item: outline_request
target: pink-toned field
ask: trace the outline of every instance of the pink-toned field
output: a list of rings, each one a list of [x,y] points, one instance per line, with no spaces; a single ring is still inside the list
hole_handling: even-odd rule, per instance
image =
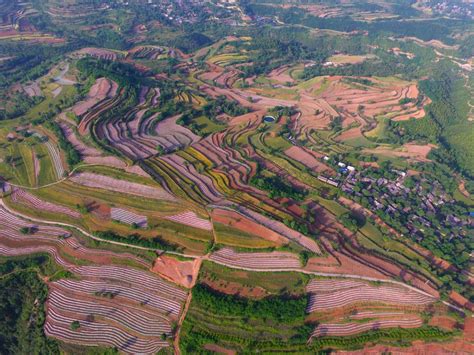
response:
[[[427,157],[430,151],[437,147],[431,144],[421,145],[411,143],[407,143],[398,149],[379,147],[375,149],[366,149],[362,152],[372,154],[378,154],[390,157],[396,157],[409,159],[411,161],[427,162],[430,161]]]
[[[211,231],[213,227],[211,222],[209,220],[201,218],[202,217],[197,216],[195,212],[188,211],[180,214],[163,217],[171,221],[178,223],[205,230]]]
[[[77,116],[81,116],[85,113],[95,105],[106,98],[115,96],[118,88],[117,84],[107,79],[103,78],[99,78],[91,87],[89,91],[87,99],[84,101],[82,101],[73,106],[72,110]]]
[[[91,173],[76,173],[69,179],[78,184],[94,188],[96,188],[128,194],[154,199],[159,199],[171,201],[176,201],[176,198],[160,188],[127,181],[114,178],[108,176]]]
[[[399,287],[391,286],[372,286],[367,284],[363,285],[354,281],[351,282],[345,281],[312,280],[306,289],[311,293],[307,310],[308,312],[323,311],[334,308],[339,308],[348,306],[352,304],[369,303],[377,303],[406,306],[424,306],[432,303],[436,300],[434,297]]]
[[[312,334],[311,338],[315,337],[334,336],[348,336],[372,330],[391,328],[417,328],[423,325],[423,321],[417,317],[410,317],[406,318],[389,320],[381,320],[371,321],[364,323],[354,323],[332,324],[322,323],[318,325]]]
[[[286,252],[249,253],[238,253],[229,248],[223,248],[211,254],[210,259],[215,262],[232,267],[257,269],[264,270],[270,270],[281,269],[286,270],[297,269],[301,267],[301,263],[298,256],[294,254]]]
[[[79,218],[81,217],[80,213],[71,209],[70,208],[44,201],[29,193],[19,188],[15,188],[11,196],[12,197],[12,201],[18,203],[26,205],[36,209],[53,213],[57,213],[64,214],[70,217],[75,218]]]
[[[285,151],[285,155],[301,163],[315,172],[320,173],[333,172],[333,169],[328,167],[323,163],[316,159],[310,152],[303,148],[299,146],[292,146]]]

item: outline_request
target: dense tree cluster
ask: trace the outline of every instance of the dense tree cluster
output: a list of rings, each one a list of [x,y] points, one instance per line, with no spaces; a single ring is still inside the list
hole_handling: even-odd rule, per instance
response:
[[[47,296],[47,287],[38,276],[35,271],[27,271],[25,270],[12,273],[0,279],[0,353],[5,354],[55,354],[59,353],[59,348],[57,342],[45,336],[43,329],[45,318],[44,303]],[[18,261],[10,261],[6,263],[0,263],[0,269],[2,273],[9,272],[13,270],[26,269],[37,267],[46,261],[46,258],[39,257],[28,260]]]
[[[179,251],[181,248],[177,245],[169,242],[160,236],[150,237],[144,237],[137,234],[133,234],[126,236],[122,236],[114,232],[109,230],[110,231],[99,231],[95,232],[96,236],[102,239],[121,242],[129,244],[141,246],[149,248],[155,248],[160,250],[175,251]]]
[[[264,318],[273,320],[277,322],[290,322],[304,319],[307,302],[307,297],[273,296],[257,300],[224,294],[216,291],[203,284],[197,284],[193,289],[193,302],[198,303],[200,307],[210,312],[227,316],[254,318]]]

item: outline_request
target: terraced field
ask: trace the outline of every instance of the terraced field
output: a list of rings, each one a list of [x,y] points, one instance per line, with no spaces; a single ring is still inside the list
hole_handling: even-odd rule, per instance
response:
[[[44,334],[65,353],[116,352],[131,354],[182,353],[315,353],[331,351],[362,351],[370,344],[407,345],[449,340],[460,353],[470,348],[461,331],[473,308],[473,279],[468,243],[472,236],[469,198],[473,187],[460,143],[444,135],[465,127],[463,138],[469,136],[471,69],[468,17],[455,21],[447,14],[422,12],[420,4],[393,4],[387,1],[367,4],[280,4],[274,1],[212,2],[141,3],[40,0],[25,3],[0,1],[0,269],[14,276],[15,266],[41,254],[55,273],[43,275],[43,267],[30,267],[45,285]],[[411,40],[411,31],[440,39]],[[50,29],[52,34],[40,32],[36,27]]]

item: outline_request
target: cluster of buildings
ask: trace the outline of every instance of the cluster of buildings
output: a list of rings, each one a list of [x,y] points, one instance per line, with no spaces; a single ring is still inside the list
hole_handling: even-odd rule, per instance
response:
[[[433,2],[431,4],[431,8],[436,14],[446,15],[454,17],[465,17],[474,18],[474,3],[471,1],[463,1],[443,0],[445,1]]]
[[[339,187],[342,181],[347,178],[350,178],[356,171],[355,167],[352,166],[340,161],[336,163],[336,162],[331,163],[331,158],[327,156],[324,156],[323,159],[324,162],[334,166],[338,171],[337,176],[331,176],[319,175],[317,178],[321,181],[335,187]]]
[[[467,227],[473,225],[472,219],[469,217],[469,213],[457,204],[437,180],[429,180],[424,177],[419,177],[406,182],[407,176],[405,172],[392,169],[387,173],[375,173],[372,169],[350,173],[341,185],[341,190],[355,200],[361,203],[370,210],[376,213],[392,225],[399,224],[395,226],[420,240],[427,234],[435,235],[439,237],[448,238],[464,237],[467,232]]]
[[[203,0],[114,0],[116,1],[115,5],[124,6],[138,5],[147,6],[155,12],[159,12],[161,16],[174,23],[179,24],[183,24],[187,23],[192,24],[200,21],[203,17],[216,20],[225,20],[235,14],[239,15],[240,10],[233,0],[219,0],[215,1]]]

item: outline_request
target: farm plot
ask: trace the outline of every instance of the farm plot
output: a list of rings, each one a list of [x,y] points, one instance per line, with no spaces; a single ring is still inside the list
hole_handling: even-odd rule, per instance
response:
[[[105,111],[110,109],[120,102],[123,96],[117,95],[118,87],[117,83],[106,80],[99,82],[97,88],[92,87],[89,93],[89,98],[85,101],[75,105],[72,109],[75,114],[81,117],[81,120],[78,126],[78,131],[80,135],[86,135],[89,131],[91,126],[98,117]]]
[[[51,142],[49,141],[45,143],[45,144],[47,148],[53,163],[53,164],[57,179],[59,179],[63,178],[65,174],[65,170],[63,164],[60,154],[60,153],[59,149]]]
[[[132,48],[129,52],[129,56],[131,56],[135,59],[141,59],[156,60],[161,58],[159,57],[165,57],[168,53],[168,49],[164,47],[147,45],[148,46],[139,46]]]
[[[184,303],[187,295],[186,291],[164,281],[155,275],[147,272],[135,269],[108,265],[106,266],[79,266],[72,269],[72,272],[86,278],[103,279],[110,280],[121,283],[132,284],[132,285],[137,283],[142,290],[157,292],[170,298]]]
[[[64,214],[73,218],[79,218],[81,217],[80,213],[71,209],[70,208],[44,201],[29,193],[19,188],[14,188],[12,195],[12,201],[16,203],[20,203],[31,207],[37,209],[44,210],[53,213],[59,213]]]
[[[183,158],[176,154],[172,154],[156,159],[163,162],[172,169],[177,178],[181,181],[177,184],[181,186],[184,184],[189,185],[203,200],[208,201],[216,202],[222,199],[223,195],[217,190],[213,183],[212,179],[208,176],[198,172],[194,166],[190,164]]]
[[[96,295],[113,295],[113,300],[121,301],[131,305],[142,305],[143,310],[155,311],[161,314],[168,314],[177,318],[179,314],[182,305],[180,301],[173,299],[172,295],[166,295],[162,294],[158,291],[153,291],[141,288],[140,285],[127,285],[111,280],[87,278],[79,280],[62,279],[51,284],[64,290],[74,290],[74,292],[83,293],[84,297]]]
[[[115,150],[120,152],[125,156],[133,160],[138,160],[146,158],[156,154],[157,152],[154,145],[149,142],[139,142],[135,138],[129,134],[131,133],[127,125],[128,117],[140,117],[144,114],[144,110],[136,112],[137,108],[127,112],[125,119],[116,116],[106,120],[98,120],[95,124],[93,128],[98,140],[102,141],[105,139]]]
[[[80,139],[69,125],[68,123],[64,122],[60,122],[59,124],[61,128],[66,139],[73,145],[74,149],[78,152],[85,163],[92,164],[97,164],[123,169],[135,173],[139,175],[146,175],[146,173],[140,171],[137,166],[128,166],[125,162],[118,158],[114,156],[109,155],[105,155],[99,150],[87,144]]]
[[[334,170],[318,160],[309,152],[305,149],[301,147],[297,146],[293,146],[283,152],[290,158],[301,163],[305,166],[317,173],[331,174],[334,173]]]
[[[117,221],[131,225],[135,225],[138,227],[142,228],[146,228],[148,224],[148,221],[146,216],[140,215],[130,211],[124,209],[118,208],[111,208],[111,210],[110,215],[113,220]]]
[[[162,189],[159,188],[117,179],[103,175],[84,172],[76,174],[69,179],[77,184],[89,187],[101,189],[148,198],[160,200],[176,201],[176,198]]]
[[[225,225],[236,229],[244,233],[248,233],[269,241],[279,246],[283,245],[288,243],[287,239],[270,229],[245,217],[238,213],[233,211],[221,209],[214,209],[211,214],[212,221],[216,223],[220,223]]]
[[[143,336],[153,336],[158,337],[164,333],[170,333],[171,330],[169,324],[163,324],[157,316],[147,312],[137,311],[123,305],[123,309],[118,309],[108,302],[102,302],[98,299],[94,299],[95,302],[79,300],[73,293],[66,290],[57,288],[53,282],[50,286],[50,290],[48,307],[55,313],[72,313],[75,315],[80,315],[87,316],[92,314],[121,325]]]
[[[305,291],[313,293],[342,290],[344,289],[362,287],[368,284],[362,281],[346,280],[339,279],[337,280],[326,280],[312,279],[308,284]]]
[[[17,253],[26,254],[21,250],[30,247],[46,248],[44,251],[49,253],[55,257],[59,257],[59,253],[78,259],[82,259],[97,263],[110,263],[116,260],[122,260],[128,263],[140,266],[146,268],[150,267],[150,263],[130,253],[119,253],[103,250],[84,247],[75,237],[70,235],[70,232],[55,226],[35,224],[27,221],[12,214],[2,206],[0,209],[0,239],[2,239],[4,246],[14,247]],[[28,228],[28,234],[24,234],[20,231],[24,228]],[[58,263],[63,265],[67,262],[61,263],[58,258]]]
[[[305,248],[317,254],[321,254],[321,251],[318,245],[315,241],[288,227],[283,223],[270,218],[264,215],[251,210],[242,206],[238,206],[238,212],[256,222],[293,241],[299,244]]]
[[[122,56],[120,52],[118,52],[101,48],[95,48],[89,47],[87,48],[83,48],[80,50],[76,52],[79,54],[92,56],[100,59],[111,60],[118,60],[116,59]]]
[[[98,297],[84,299],[82,293],[70,292],[60,288],[52,282],[47,305],[47,315],[45,325],[45,332],[50,336],[69,342],[86,345],[95,344],[106,345],[115,347],[127,353],[155,352],[169,344],[164,340],[159,340],[161,335],[171,333],[171,324],[166,318],[155,313],[140,310],[122,303],[103,301]],[[76,330],[70,325],[75,322],[79,323]],[[108,334],[106,342],[100,338]]]
[[[436,148],[436,146],[432,144],[420,145],[411,143],[407,143],[402,146],[397,148],[393,147],[380,146],[374,149],[364,149],[363,152],[365,153],[378,155],[385,156],[391,158],[399,158],[406,159],[411,162],[429,162],[430,160],[427,156],[433,148]]]
[[[299,258],[297,255],[287,252],[249,253],[238,253],[229,248],[223,248],[211,254],[210,259],[215,262],[226,265],[231,267],[250,268],[263,270],[280,269],[296,269],[301,268],[301,263]]]
[[[120,120],[116,119],[106,122],[99,122],[96,129],[100,136],[104,136],[112,145],[130,158],[135,160],[148,158],[159,153],[157,147],[161,148],[163,152],[168,152],[184,148],[198,141],[201,138],[188,129],[175,123],[180,116],[170,117],[158,122],[157,120],[159,113],[152,115],[146,115],[147,108],[142,110],[129,112],[128,115],[134,118],[129,120]]]
[[[201,229],[209,231],[213,229],[212,224],[209,220],[201,218],[202,217],[197,216],[195,212],[188,211],[180,214],[169,216],[163,217],[171,221],[182,224]]]
[[[195,134],[190,130],[176,123],[179,117],[180,116],[173,116],[175,117],[170,117],[158,123],[153,131],[150,126],[150,122],[144,121],[143,124],[144,128],[141,130],[147,131],[156,136],[158,143],[166,150],[173,150],[179,147],[182,149],[190,145],[199,141],[200,137]]]
[[[65,231],[57,227],[34,225],[12,215],[4,209],[0,209],[0,256],[13,256],[43,253],[49,253],[55,262],[74,275],[73,279],[61,279],[48,283],[49,291],[45,329],[46,334],[66,342],[88,346],[99,345],[114,347],[125,353],[154,353],[170,344],[165,339],[172,335],[172,324],[177,321],[187,295],[186,291],[170,283],[163,281],[155,274],[134,268],[114,265],[125,258],[149,268],[150,264],[134,256],[101,250],[88,249],[79,244],[74,237],[65,235]],[[20,233],[19,228],[29,227],[33,232],[26,235]],[[101,264],[85,265],[85,261],[99,262]],[[62,256],[68,255],[67,260]]]
[[[311,340],[313,337],[336,336],[349,336],[368,331],[373,330],[391,328],[417,328],[423,326],[423,321],[417,317],[412,317],[407,319],[397,319],[389,320],[385,319],[381,320],[371,321],[364,323],[346,323],[340,324],[322,323],[317,326],[311,336]]]
[[[39,235],[43,234],[49,236],[59,237],[69,233],[63,229],[58,227],[52,226],[39,226],[16,216],[10,213],[7,209],[0,205],[0,224],[2,227],[1,231],[15,231],[20,234],[19,230],[24,227],[34,228]]]
[[[118,86],[116,83],[105,78],[99,78],[90,89],[86,100],[80,102],[76,104],[72,107],[72,112],[78,116],[82,116],[89,110],[100,102],[107,98],[111,98],[115,96],[117,92]]]
[[[429,103],[429,99],[421,96],[415,84],[400,80],[390,80],[375,78],[349,78],[334,76],[332,77],[320,77],[302,82],[292,88],[299,97],[291,98],[279,93],[282,89],[275,90],[270,84],[257,83],[245,90],[229,89],[227,94],[230,98],[239,97],[253,97],[251,106],[256,109],[269,109],[276,105],[295,106],[301,113],[293,123],[296,134],[309,137],[312,130],[327,129],[332,121],[337,117],[341,117],[341,124],[344,129],[356,124],[360,127],[352,133],[359,138],[364,131],[374,127],[376,117],[385,116],[395,119],[402,120],[408,117],[422,117],[424,113],[423,106]],[[346,136],[341,136],[338,140],[344,140]],[[249,104],[242,101],[243,105],[249,106]]]
[[[352,304],[365,303],[379,303],[403,306],[415,306],[422,307],[430,304],[434,302],[435,298],[410,290],[394,286],[379,286],[363,285],[348,287],[346,281],[340,281],[344,284],[338,283],[334,284],[324,283],[326,285],[333,285],[331,289],[325,289],[330,292],[324,292],[317,289],[322,286],[316,282],[310,283],[310,288],[316,288],[317,292],[311,291],[307,312],[312,312],[344,307]]]
[[[45,246],[23,247],[19,248],[15,248],[4,245],[0,242],[0,255],[5,257],[9,257],[22,256],[41,253],[46,253],[53,257],[54,262],[60,266],[65,268],[69,268],[73,265],[61,257],[56,248],[52,247]],[[1,233],[0,237],[2,237]]]

